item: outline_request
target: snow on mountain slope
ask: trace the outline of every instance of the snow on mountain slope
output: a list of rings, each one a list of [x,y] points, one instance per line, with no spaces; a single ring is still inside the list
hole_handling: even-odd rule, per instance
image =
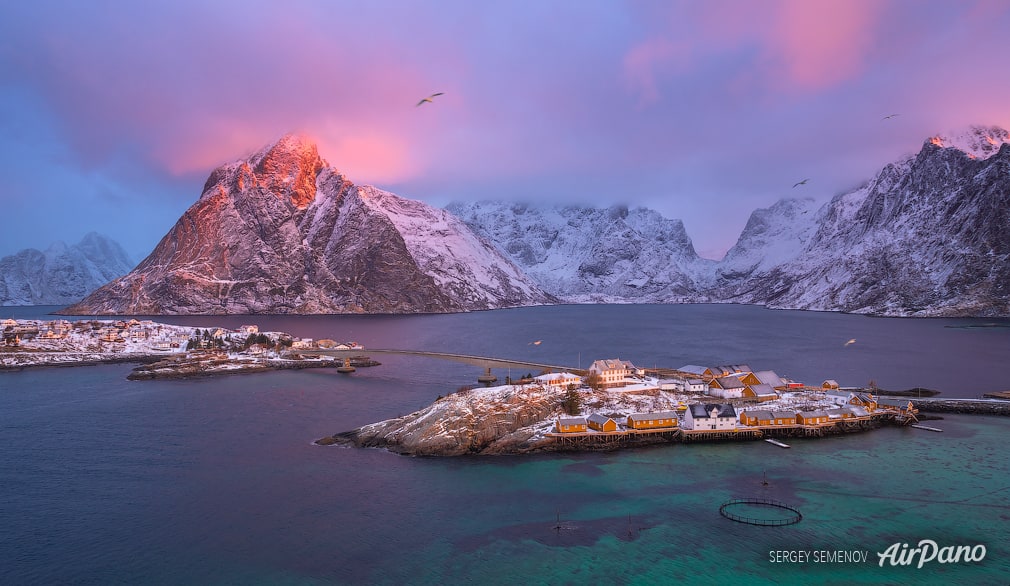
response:
[[[707,278],[714,263],[698,256],[680,221],[667,219],[652,210],[614,206],[607,209],[571,206],[540,207],[502,202],[452,203],[446,208],[493,243],[539,283],[544,290],[565,300],[577,302],[669,302],[698,300],[699,282]]]
[[[884,167],[869,183],[852,192],[835,197],[818,211],[816,230],[798,255],[777,265],[766,264],[724,289],[726,301],[766,304],[770,307],[827,310],[899,316],[1010,315],[1010,236],[1005,227],[1010,224],[1010,146],[1005,130],[989,127],[973,127],[967,131],[950,135],[956,138],[933,137],[927,140],[918,154]],[[754,258],[762,256],[757,248],[748,251]]]
[[[0,258],[0,305],[8,306],[21,305],[61,305],[78,301],[90,292],[115,278],[127,273],[133,265],[120,245],[107,237],[93,232],[88,234],[77,244],[69,246],[60,241],[53,243],[47,250],[25,249],[13,255]]]
[[[134,271],[100,289],[66,312],[89,314],[352,313],[405,313],[466,311],[554,302],[507,260],[474,235],[464,224],[444,218],[440,211],[367,186],[357,187],[319,157],[315,143],[305,137],[289,135],[244,160],[222,166],[212,171],[197,202],[190,207],[154,250]]]

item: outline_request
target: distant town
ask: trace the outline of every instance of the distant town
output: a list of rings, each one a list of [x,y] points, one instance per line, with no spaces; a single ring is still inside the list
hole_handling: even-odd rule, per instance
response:
[[[169,325],[148,320],[25,320],[5,319],[0,324],[3,337],[0,346],[0,369],[16,369],[35,366],[66,366],[115,362],[141,362],[149,364],[137,368],[129,378],[136,379],[207,375],[283,368],[342,367],[351,368],[349,358],[339,361],[331,356],[304,356],[298,351],[323,349],[342,350],[364,350],[360,343],[299,338],[283,332],[261,332],[256,324],[243,325],[235,331],[223,328]],[[354,357],[361,366],[375,365],[362,357]]]

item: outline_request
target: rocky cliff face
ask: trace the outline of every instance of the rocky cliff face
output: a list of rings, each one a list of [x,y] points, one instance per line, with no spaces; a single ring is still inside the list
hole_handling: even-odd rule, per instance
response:
[[[542,449],[553,444],[540,433],[544,422],[560,411],[561,393],[536,386],[523,387],[496,387],[489,389],[476,389],[444,397],[425,408],[406,416],[372,424],[317,441],[321,444],[343,443],[361,447],[379,447],[403,454],[421,456],[450,456],[472,454],[492,454],[519,453]]]
[[[149,256],[130,273],[100,289],[65,311],[75,314],[197,314],[254,313],[400,313],[464,311],[546,303],[553,301],[506,259],[449,213],[366,186],[357,186],[319,157],[315,144],[308,138],[290,135],[246,159],[213,170],[198,201],[190,207]]]
[[[128,272],[134,266],[120,245],[107,237],[94,233],[88,233],[79,243],[69,246],[62,242],[53,243],[47,250],[25,249],[13,255],[0,258],[0,305],[8,306],[27,305],[62,305],[75,302],[102,285]]]
[[[765,304],[775,308],[813,309],[900,316],[1010,316],[1010,209],[1010,146],[1005,129],[977,126],[958,136],[929,138],[918,154],[885,167],[871,181],[854,191],[835,197],[816,212],[806,214],[813,222],[785,213],[799,204],[780,201],[773,209],[756,211],[751,223],[759,227],[771,223],[793,226],[796,254],[769,263],[768,244],[755,243],[751,224],[741,237],[736,255],[727,255],[721,285],[726,301]],[[738,258],[765,259],[742,271]]]
[[[549,293],[569,301],[580,302],[687,302],[700,300],[700,285],[715,264],[698,256],[680,220],[666,219],[653,210],[620,206],[605,208],[577,207],[545,207],[497,202],[452,203],[447,209],[465,221],[470,227],[495,244]]]

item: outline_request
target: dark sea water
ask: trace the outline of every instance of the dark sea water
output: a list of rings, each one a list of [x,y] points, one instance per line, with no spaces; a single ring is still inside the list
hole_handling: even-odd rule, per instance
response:
[[[383,365],[346,376],[323,370],[288,371],[184,381],[126,381],[131,365],[35,369],[0,374],[0,584],[670,584],[768,583],[773,584],[1010,584],[1010,418],[953,416],[931,423],[944,433],[894,428],[819,440],[795,440],[787,451],[762,442],[659,446],[626,451],[487,458],[408,458],[381,451],[312,446],[319,437],[412,411],[476,378],[476,367],[410,356],[383,356]],[[810,382],[833,378],[848,386],[874,380],[884,388],[928,387],[962,398],[1008,387],[1005,375],[1010,339],[1006,320],[901,320],[822,313],[768,311],[753,306],[564,306],[438,316],[222,317],[163,319],[192,326],[236,326],[246,322],[306,337],[356,340],[370,347],[425,349],[575,365],[618,355],[643,366],[744,362]],[[984,544],[987,556],[980,562],[879,568],[877,554],[896,542],[914,545],[925,538],[947,546]],[[796,526],[763,527],[738,524],[719,516],[720,504],[741,497],[769,497],[792,504],[805,516]],[[777,563],[769,560],[772,551],[867,551],[866,563]],[[39,309],[3,308],[16,317],[37,317]]]

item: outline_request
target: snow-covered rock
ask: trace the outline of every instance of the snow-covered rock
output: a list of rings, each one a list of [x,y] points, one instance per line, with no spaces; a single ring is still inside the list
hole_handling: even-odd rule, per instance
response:
[[[464,311],[549,303],[554,301],[503,256],[454,217],[444,211],[367,186],[357,186],[319,157],[315,143],[305,137],[289,135],[246,159],[213,170],[198,201],[191,206],[147,258],[130,273],[99,290],[65,311],[78,314],[357,313],[403,313]]]
[[[723,292],[727,301],[764,304],[776,308],[827,310],[894,316],[1010,316],[1010,174],[1010,141],[1006,130],[990,127],[973,127],[966,131],[927,139],[918,154],[886,166],[864,186],[834,198],[814,213],[814,225],[793,214],[791,205],[781,202],[772,208],[755,212],[751,224],[795,227],[795,254],[780,255],[776,249],[783,239],[759,242],[746,230],[723,264]]]
[[[77,302],[90,292],[131,270],[133,264],[119,244],[107,237],[93,232],[86,235],[79,243],[69,246],[61,241],[57,241],[44,251],[29,248],[12,255],[0,258],[0,305],[7,306],[32,305],[60,305]]]
[[[692,301],[699,300],[700,283],[709,278],[714,262],[699,257],[680,220],[665,218],[653,210],[620,206],[601,208],[571,206],[539,207],[531,205],[500,202],[452,203],[446,208],[495,245],[533,278],[546,291],[567,301],[634,303]]]

